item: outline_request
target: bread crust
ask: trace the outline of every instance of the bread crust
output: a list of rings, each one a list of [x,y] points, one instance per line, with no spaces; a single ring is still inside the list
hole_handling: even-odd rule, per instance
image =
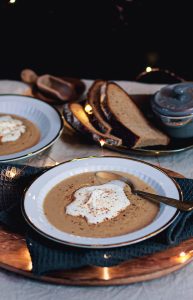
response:
[[[94,82],[88,91],[87,96],[87,100],[88,104],[92,107],[92,114],[88,114],[89,119],[93,126],[99,129],[99,131],[103,132],[104,133],[110,133],[112,130],[112,128],[110,124],[109,125],[101,109],[100,105],[101,91],[101,87],[107,83],[106,81],[102,80],[95,80]]]
[[[120,145],[122,144],[122,140],[117,137],[109,136],[109,137],[95,129],[93,132],[80,121],[73,113],[71,107],[74,103],[66,103],[64,106],[63,111],[63,115],[66,121],[72,128],[81,133],[86,137],[92,140],[99,142],[103,139],[107,144],[114,145]],[[85,113],[83,107],[79,104],[76,103],[76,105],[80,105],[81,106],[84,113]]]
[[[113,82],[108,82],[107,85],[106,93],[106,97],[101,104],[101,109],[102,109],[105,116],[111,125],[113,129],[112,133],[119,137],[123,139],[124,144],[132,148],[137,148],[144,144],[144,142],[140,136],[139,136],[129,128],[125,127],[121,120],[116,116],[115,115],[111,109],[109,102],[110,100],[108,96],[108,86],[112,84],[120,89],[126,96],[130,98],[130,97],[120,86]],[[157,129],[152,126],[151,125],[147,119],[145,117],[145,120],[149,126],[150,127],[158,133],[162,134],[162,139],[164,135],[165,141],[166,142],[161,144],[165,144],[165,145],[169,143],[169,138],[164,134]],[[144,117],[143,113],[139,110],[139,114],[144,118]],[[124,139],[125,135],[128,139]],[[152,145],[148,145],[146,146],[150,146]],[[132,104],[136,105],[135,103]]]
[[[121,138],[122,136],[122,138],[127,135],[128,139],[123,140],[124,145],[128,146],[129,147],[134,147],[139,139],[139,136],[138,136],[127,128],[117,120],[110,108],[108,104],[109,102],[109,100],[107,94],[106,95],[106,96],[100,104],[101,104],[101,108],[106,118],[110,123],[112,127],[113,128],[112,133]],[[112,82],[108,82],[107,85],[107,89],[109,84],[112,84]],[[117,85],[114,83],[113,83],[113,84]],[[117,86],[119,87],[118,84]]]

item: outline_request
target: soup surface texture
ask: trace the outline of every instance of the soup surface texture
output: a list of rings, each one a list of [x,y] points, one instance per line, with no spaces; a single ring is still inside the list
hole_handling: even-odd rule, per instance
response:
[[[124,191],[130,201],[130,205],[129,205],[115,217],[109,220],[106,220],[101,223],[93,224],[89,224],[85,218],[80,216],[74,216],[66,214],[66,208],[73,200],[73,193],[77,190],[83,187],[103,184],[109,181],[97,178],[94,173],[82,173],[82,174],[73,176],[61,182],[49,191],[44,201],[44,212],[49,222],[61,231],[80,236],[89,237],[96,237],[100,238],[111,237],[126,234],[140,229],[151,223],[155,218],[159,211],[159,205],[146,200],[132,194],[130,189],[127,185],[124,187]],[[132,175],[116,172],[131,179],[132,179],[138,189],[152,193],[156,192],[143,181]]]
[[[40,132],[37,126],[30,121],[22,117],[15,115],[8,115],[10,116],[14,119],[22,121],[22,122],[25,127],[25,132],[21,134],[21,136],[17,139],[13,141],[10,141],[2,142],[0,137],[0,156],[2,155],[6,155],[16,153],[24,150],[30,148],[38,143],[40,139]],[[0,117],[5,116],[5,115],[0,114]]]

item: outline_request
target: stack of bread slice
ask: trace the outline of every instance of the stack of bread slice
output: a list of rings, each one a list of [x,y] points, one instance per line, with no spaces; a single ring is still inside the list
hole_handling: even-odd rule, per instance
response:
[[[96,80],[88,91],[86,104],[70,103],[64,105],[64,115],[65,119],[73,128],[97,141],[103,140],[107,143],[113,145],[125,145],[130,148],[139,148],[148,146],[165,145],[169,144],[169,137],[154,126],[149,121],[143,114],[127,93],[119,86],[115,83],[101,80]],[[86,105],[90,107],[90,112],[85,109]]]

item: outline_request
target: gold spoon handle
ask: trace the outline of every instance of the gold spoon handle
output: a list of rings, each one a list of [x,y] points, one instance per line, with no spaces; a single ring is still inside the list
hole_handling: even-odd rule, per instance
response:
[[[142,197],[155,202],[157,203],[161,203],[160,202],[165,204],[168,205],[175,207],[180,210],[185,211],[189,211],[193,210],[193,203],[188,202],[184,201],[180,201],[175,199],[163,196],[152,194],[145,192],[137,190],[136,189],[134,193]]]

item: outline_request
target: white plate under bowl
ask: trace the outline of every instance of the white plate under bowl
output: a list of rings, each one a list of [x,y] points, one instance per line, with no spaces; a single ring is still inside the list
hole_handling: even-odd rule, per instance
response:
[[[42,101],[31,97],[18,95],[0,95],[0,114],[14,114],[27,119],[33,122],[37,126],[40,131],[41,136],[39,142],[34,146],[19,152],[7,155],[0,155],[0,162],[5,162],[14,161],[30,157],[46,149],[52,145],[60,135],[62,131],[63,126],[63,122],[61,117],[58,111],[54,108]]]
[[[160,209],[158,214],[151,224],[141,229],[134,232],[114,237],[104,238],[96,238],[82,237],[61,231],[55,227],[49,222],[44,213],[43,206],[44,200],[48,192],[56,185],[60,182],[74,175],[87,172],[94,172],[102,170],[114,171],[118,171],[135,175],[156,190],[159,195],[163,195],[174,198],[180,201],[182,200],[182,193],[175,181],[158,168],[144,162],[136,160],[117,157],[94,157],[92,158],[88,158],[76,159],[70,162],[66,162],[53,168],[46,172],[36,179],[26,191],[22,204],[22,211],[25,218],[31,227],[42,235],[57,242],[73,246],[91,248],[104,248],[117,247],[136,243],[151,237],[157,234],[163,230],[173,222],[179,213],[175,208],[165,205],[160,205]]]

